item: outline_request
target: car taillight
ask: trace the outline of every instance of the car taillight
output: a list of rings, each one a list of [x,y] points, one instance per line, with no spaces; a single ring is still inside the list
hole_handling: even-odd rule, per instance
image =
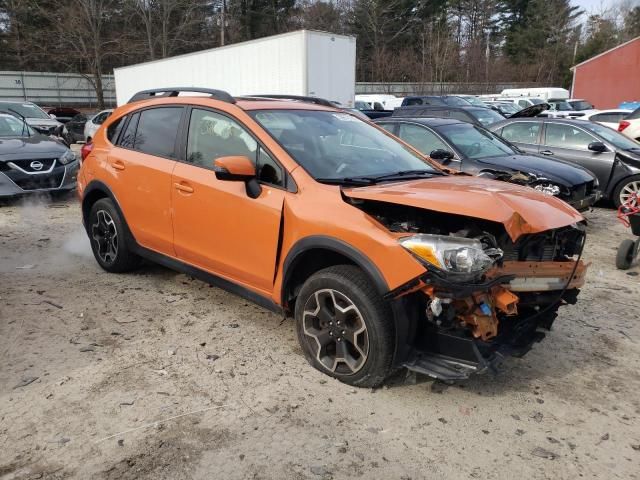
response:
[[[93,148],[93,144],[90,140],[90,142],[84,144],[81,149],[81,156],[83,161],[85,160],[88,155],[89,155]]]
[[[626,121],[622,120],[624,121],[620,121],[618,128],[618,131],[621,132],[625,129],[630,125],[630,122]]]

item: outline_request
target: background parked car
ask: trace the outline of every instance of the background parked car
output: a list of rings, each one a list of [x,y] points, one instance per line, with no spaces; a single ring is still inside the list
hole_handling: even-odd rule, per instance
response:
[[[579,117],[584,115],[584,113],[575,111],[569,103],[564,99],[551,99],[546,102],[550,105],[550,109],[539,115],[543,117],[562,118],[566,118]]]
[[[22,119],[10,113],[2,112],[0,116],[0,197],[9,197],[36,192],[66,192],[75,188],[78,168],[78,163],[74,153],[61,143],[37,132],[33,129]]]
[[[98,129],[111,114],[113,111],[113,109],[108,109],[100,112],[95,115],[88,120],[85,125],[84,130],[84,140],[88,142],[92,139]]]
[[[626,136],[640,143],[640,107],[639,107],[622,120],[620,122],[618,126],[617,130],[622,133]]]
[[[85,127],[90,118],[92,118],[96,116],[98,112],[93,112],[91,113],[80,113],[72,118],[70,121],[65,124],[73,143],[78,142],[85,141]]]
[[[580,118],[601,124],[610,128],[617,130],[619,123],[629,115],[633,111],[625,109],[610,109],[608,110],[595,110],[586,114]]]
[[[418,106],[422,105],[451,106],[459,106],[463,107],[472,105],[471,103],[465,99],[457,96],[446,95],[442,96],[430,95],[423,95],[419,96],[411,96],[405,97],[400,106]]]
[[[0,111],[8,112],[17,116],[25,119],[26,123],[39,133],[44,135],[55,136],[59,138],[66,143],[70,145],[70,139],[67,131],[63,124],[53,118],[41,108],[35,104],[31,102],[0,101]]]
[[[496,111],[505,117],[508,117],[516,113],[522,109],[517,105],[513,103],[508,102],[490,101],[484,101],[484,105],[491,109]]]
[[[54,107],[56,108],[51,108],[46,111],[50,116],[52,115],[60,122],[65,124],[78,114],[81,112],[73,108],[67,107]]]
[[[605,197],[611,199],[617,207],[631,195],[640,191],[640,144],[607,127],[585,120],[530,118],[528,119],[507,119],[490,127],[493,132],[497,133],[526,152],[539,154],[575,163],[589,169],[598,178],[601,189]]]
[[[487,107],[477,107],[469,105],[460,107],[445,106],[408,106],[395,109],[392,116],[395,117],[421,117],[450,118],[476,124],[482,126],[487,126],[505,119],[501,114]]]
[[[517,105],[522,109],[524,109],[536,105],[545,103],[544,99],[537,97],[500,97],[495,99],[496,101],[513,103]]]
[[[593,113],[592,111],[597,110],[590,102],[586,101],[588,100],[571,98],[566,100],[566,101],[571,107],[574,111],[581,112],[585,112]]]
[[[579,210],[584,210],[596,203],[601,197],[595,176],[587,170],[571,163],[535,155],[524,154],[495,134],[479,126],[452,119],[428,118],[396,118],[392,117],[375,122],[424,154],[452,169],[531,187],[541,192],[557,196]]]

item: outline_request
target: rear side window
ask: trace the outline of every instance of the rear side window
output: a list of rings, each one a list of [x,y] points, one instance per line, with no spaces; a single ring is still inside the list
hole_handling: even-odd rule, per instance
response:
[[[134,147],[136,130],[140,113],[136,113],[132,115],[130,121],[129,121],[125,130],[121,136],[119,140],[118,145],[124,148],[132,149]]]
[[[538,141],[541,123],[527,122],[517,122],[512,124],[508,125],[503,128],[501,136],[510,142],[515,143],[534,144],[538,144]]]
[[[423,103],[421,98],[410,98],[409,100],[408,98],[404,104],[405,106],[409,106],[422,105]]]
[[[592,121],[598,122],[617,123],[623,119],[624,119],[627,114],[621,113],[609,112],[611,113],[603,113],[594,115],[589,119]]]
[[[107,129],[107,137],[109,141],[113,144],[115,144],[124,124],[125,124],[126,116],[118,119],[110,125]]]
[[[640,119],[640,108],[638,108],[635,110],[625,118],[628,120],[631,120]]]
[[[182,107],[165,107],[161,108],[154,108],[141,111],[135,135],[134,149],[141,152],[156,156],[168,158],[175,158],[175,144],[182,111]]]
[[[465,112],[464,111],[452,110],[450,113],[450,118],[452,118],[466,122],[473,122],[474,120],[475,119]]]

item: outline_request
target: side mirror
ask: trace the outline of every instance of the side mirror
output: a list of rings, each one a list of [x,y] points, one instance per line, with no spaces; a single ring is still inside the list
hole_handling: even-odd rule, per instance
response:
[[[262,190],[257,178],[256,169],[254,165],[248,157],[244,156],[228,156],[224,157],[220,157],[214,160],[214,171],[217,179],[228,181],[240,181],[245,182],[248,197],[257,198],[260,194]]]
[[[443,164],[449,163],[454,157],[453,152],[447,150],[441,149],[437,149],[432,151],[429,155],[432,159],[437,161]]]
[[[608,151],[608,150],[605,144],[601,142],[597,141],[595,142],[591,142],[588,146],[588,150],[595,152],[600,153]]]

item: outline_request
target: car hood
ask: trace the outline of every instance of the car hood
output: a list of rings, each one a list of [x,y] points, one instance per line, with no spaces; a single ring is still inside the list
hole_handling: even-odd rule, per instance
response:
[[[502,223],[513,242],[523,234],[535,233],[568,226],[584,220],[578,212],[563,201],[536,191],[530,188],[476,177],[446,176],[428,179],[403,182],[395,182],[363,187],[349,188],[342,190],[345,196],[355,199],[370,200],[404,205],[441,212],[472,217]]]
[[[527,118],[534,117],[547,110],[550,109],[550,105],[546,103],[541,104],[533,105],[517,112],[507,117],[508,118]]]
[[[481,168],[491,167],[498,168],[504,171],[515,172],[515,171],[532,174],[538,177],[543,177],[553,182],[568,187],[572,187],[593,181],[595,177],[587,170],[581,167],[561,160],[553,159],[535,155],[511,155],[509,156],[500,156],[484,158],[475,160]]]
[[[0,138],[0,161],[6,161],[24,159],[48,157],[54,155],[58,156],[64,154],[68,149],[66,147],[44,135],[32,135],[31,137],[11,138]]]

